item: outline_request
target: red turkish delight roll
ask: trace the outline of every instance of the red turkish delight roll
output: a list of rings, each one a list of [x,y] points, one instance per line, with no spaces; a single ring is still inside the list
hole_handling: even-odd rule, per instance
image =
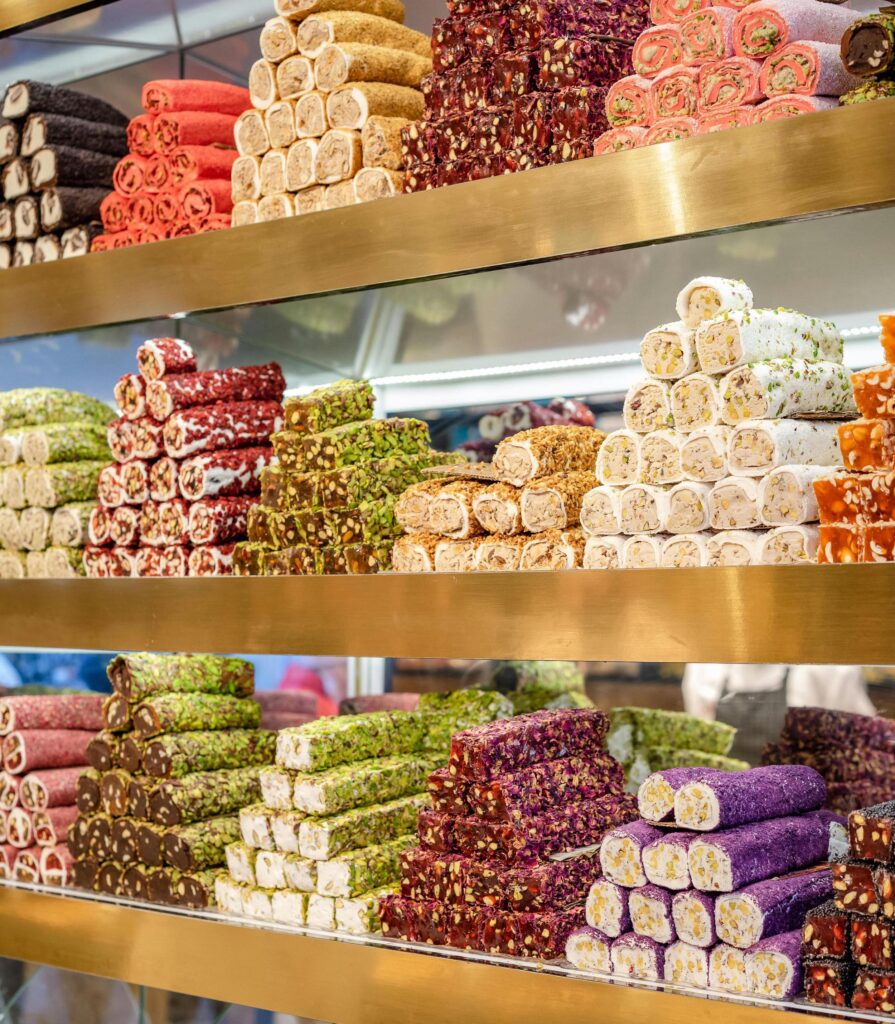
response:
[[[0,774],[0,810],[8,812],[18,803],[19,798],[18,794],[21,780],[18,776],[4,770]]]
[[[552,140],[556,144],[586,139],[592,140],[608,128],[606,113],[608,106],[607,90],[601,86],[581,86],[561,90],[553,95],[550,107]]]
[[[135,558],[134,574],[139,577],[184,577],[188,575],[188,551],[186,547],[175,546],[171,547],[144,547],[139,549]]]
[[[633,73],[652,79],[661,72],[680,64],[683,58],[680,26],[675,24],[661,24],[645,30],[633,45],[632,53]]]
[[[121,506],[112,513],[109,535],[113,545],[120,547],[136,547],[140,541],[140,531],[141,509],[134,506]]]
[[[92,731],[76,730],[39,729],[16,731],[5,737],[3,744],[4,769],[14,775],[24,774],[40,768],[55,768],[87,764],[86,750],[94,735]]]
[[[14,807],[8,814],[6,825],[7,843],[18,849],[28,848],[32,843],[33,835],[33,821],[31,812],[21,807]]]
[[[174,413],[165,424],[164,435],[166,451],[171,458],[184,458],[201,452],[254,446],[267,442],[271,434],[280,430],[282,425],[282,410],[278,403],[270,401],[248,401],[244,402],[222,403],[212,406],[194,408]]]
[[[763,98],[762,88],[759,81],[762,69],[761,62],[741,57],[732,57],[724,60],[703,65],[698,71],[698,101],[700,113],[714,113],[731,110],[744,105],[753,103]]]
[[[59,844],[53,847],[47,847],[42,850],[40,857],[40,880],[46,885],[65,887],[73,884],[74,858],[66,844]]]
[[[231,115],[218,113],[186,111],[161,115],[156,120],[153,126],[154,139],[156,152],[168,155],[180,146],[193,145],[197,146],[216,145],[231,147],[233,142],[235,125],[237,118]]]
[[[93,547],[101,547],[111,543],[111,526],[114,510],[101,505],[92,508],[88,524],[88,539]]]
[[[741,106],[728,111],[716,112],[699,116],[698,121],[700,134],[706,134],[751,125],[753,118],[753,106]]]
[[[168,157],[171,185],[175,190],[194,181],[212,179],[225,179],[229,177],[238,154],[235,150],[215,147],[199,146],[183,146],[178,148]],[[167,369],[169,373],[189,372],[189,370],[179,370]]]
[[[196,501],[202,498],[217,497],[221,498],[256,494],[260,493],[260,479],[262,471],[275,461],[272,447],[266,446],[217,451],[186,460],[179,468],[179,485],[181,494],[190,501]]]
[[[492,68],[492,82],[491,95],[494,103],[499,105],[514,101],[517,98],[534,91],[536,75],[536,59],[534,54],[527,52],[523,53],[505,53],[495,58]]]
[[[126,462],[134,457],[133,444],[133,422],[123,417],[112,422],[107,429],[107,441],[113,457],[120,463]]]
[[[188,566],[190,576],[203,577],[223,576],[232,574],[233,553],[235,546],[234,542],[226,544],[213,544],[197,546],[190,552]]]
[[[697,120],[691,117],[680,117],[676,118],[664,118],[659,120],[645,132],[642,145],[649,145],[674,141],[691,137],[698,134],[699,126]]]
[[[123,484],[123,464],[114,463],[104,467],[100,472],[97,484],[97,493],[100,504],[109,509],[115,508],[124,503],[126,497]]]
[[[117,467],[121,486],[124,504],[139,505],[149,499],[149,463],[141,460],[135,460]]]
[[[9,880],[13,877],[12,870],[14,862],[18,852],[15,848],[8,844],[4,844],[0,846],[0,879]]]
[[[132,196],[140,192],[143,188],[147,163],[147,158],[132,154],[128,154],[121,159],[116,166],[113,173],[113,183],[115,191],[122,195]]]
[[[143,506],[140,522],[140,526],[143,544],[153,547],[162,547],[187,543],[189,539],[189,505],[183,499],[177,498],[172,500],[158,503],[148,502]]]
[[[150,500],[157,502],[175,499],[179,496],[179,463],[173,458],[166,456],[152,464],[149,475]]]
[[[764,62],[761,73],[761,90],[768,97],[793,94],[806,95],[839,96],[860,84],[861,79],[849,73],[845,68],[840,57],[839,44],[815,42],[792,42],[773,54]],[[862,415],[873,415],[862,411]]]
[[[680,32],[683,60],[686,65],[699,65],[721,60],[733,55],[732,34],[735,13],[730,8],[715,6],[693,12],[684,19],[680,26]]]
[[[145,393],[145,381],[138,374],[126,374],[119,379],[114,388],[114,396],[118,407],[124,417],[131,420],[138,419],[146,414]]]
[[[637,74],[620,79],[610,87],[605,99],[605,110],[608,123],[614,127],[648,126],[654,118],[650,96],[650,80]]]
[[[694,12],[698,11],[711,6],[710,0],[650,0],[650,18],[653,24],[681,23]]]
[[[53,807],[35,812],[33,820],[33,828],[35,843],[40,846],[51,846],[66,842],[70,827],[78,815],[78,807],[73,805]]]
[[[41,847],[33,846],[26,849],[20,850],[15,858],[12,871],[12,877],[17,881],[36,885],[40,880],[40,866]]]
[[[137,352],[137,361],[140,372],[147,381],[156,380],[166,375],[193,373],[197,367],[195,354],[187,342],[174,338],[158,338],[148,340],[141,345]]]
[[[606,153],[619,152],[634,149],[642,144],[648,130],[642,127],[630,127],[628,128],[615,128],[603,133],[594,145],[594,155],[598,156]]]
[[[102,707],[103,699],[101,694],[76,694],[13,696],[0,699],[0,735],[4,736],[16,730],[29,729],[80,729],[97,731],[102,728]]]
[[[263,365],[231,368],[173,375],[150,381],[147,386],[146,399],[150,414],[158,420],[165,420],[174,412],[183,409],[223,402],[258,400],[281,400],[285,387],[285,380],[277,362]]]
[[[130,549],[118,548],[86,547],[84,554],[84,564],[86,575],[91,578],[107,578],[128,577],[132,575],[134,551]]]
[[[23,778],[20,790],[20,796],[23,806],[27,809],[33,811],[43,810],[53,807],[70,805],[76,802],[79,780],[84,769],[80,765],[75,767],[41,770],[31,773]]]
[[[631,47],[625,43],[613,41],[594,41],[578,38],[558,38],[542,42],[539,52],[538,80],[540,88],[551,91],[575,85],[608,85],[617,78],[632,72]]]
[[[192,544],[212,544],[238,540],[245,537],[247,513],[249,508],[256,503],[256,499],[251,497],[224,497],[226,498],[203,499],[190,505],[188,516],[188,537]]]
[[[144,183],[143,187],[145,192],[154,195],[167,189],[170,181],[170,169],[167,157],[160,154],[153,154],[147,161],[144,173]]]
[[[812,0],[771,0],[748,5],[738,13],[734,24],[733,43],[735,53],[741,56],[760,58],[776,52],[788,43],[804,40],[839,44],[843,33],[856,19],[855,11],[834,6],[819,7]]]
[[[697,110],[699,72],[693,67],[678,67],[664,70],[651,80],[650,91],[650,104],[655,118],[693,117]]]
[[[152,126],[155,119],[154,115],[142,114],[131,120],[127,128],[127,136],[128,148],[130,152],[141,156],[148,157],[154,153],[154,143],[152,135]]]
[[[432,44],[433,66],[436,72],[442,72],[459,66],[467,61],[470,55],[465,36],[465,20],[454,17],[450,17],[443,19],[436,19],[433,25],[432,36]]]

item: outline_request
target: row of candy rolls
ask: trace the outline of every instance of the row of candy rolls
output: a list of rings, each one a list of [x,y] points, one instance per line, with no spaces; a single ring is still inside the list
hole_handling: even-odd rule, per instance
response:
[[[111,184],[116,161],[127,152],[126,118],[120,111],[99,99],[62,87],[34,81],[18,81],[6,89],[0,109],[0,176],[4,202],[0,203],[0,269],[50,261],[89,253],[92,241],[100,231],[100,205]]]
[[[329,10],[303,0],[277,0],[277,16],[265,24],[260,40],[262,56],[252,67],[249,78],[251,108],[242,113],[234,131],[239,155],[232,169],[233,226],[275,220],[392,196],[403,191],[405,162],[401,147],[401,129],[422,112],[421,80],[432,68],[429,38],[404,26],[404,5],[398,0],[357,0]]]
[[[407,489],[396,506],[396,517],[406,533],[394,543],[393,566],[399,572],[447,571],[451,572],[571,569],[582,565],[585,539],[580,523],[584,495],[594,486],[594,466],[605,434],[593,427],[561,424],[534,428],[508,437],[498,444],[492,465],[499,479],[495,484],[474,479],[426,480]]]
[[[481,1],[466,4],[448,0],[449,16],[435,22],[432,39],[435,69],[422,83],[425,100],[425,118],[404,130],[404,153],[408,163],[407,190],[413,192],[591,156],[595,141],[607,126],[603,107],[608,87],[631,71],[631,46],[648,19],[647,0],[621,0],[613,4],[533,1],[505,9]]]
[[[274,575],[367,574],[390,568],[392,540],[400,531],[395,516],[396,497],[410,484],[422,479],[425,470],[439,465],[464,462],[462,456],[435,452],[430,449],[428,428],[422,421],[404,418],[373,419],[374,395],[369,381],[340,380],[299,397],[286,399],[282,429],[271,438],[277,462],[261,471],[261,502],[250,510],[247,525],[248,542],[237,545],[233,558],[234,572],[240,575]]]
[[[812,484],[840,463],[836,418],[848,417],[855,406],[848,372],[843,365],[843,339],[835,324],[787,309],[754,309],[751,289],[743,282],[705,276],[690,282],[677,296],[678,321],[650,330],[641,343],[641,362],[650,376],[629,388],[624,405],[625,428],[608,435],[597,457],[598,487],[584,495],[580,521],[587,538],[583,563],[586,568],[692,567],[710,565],[788,564],[816,558],[818,505]]]
[[[85,395],[54,388],[33,388],[0,393],[0,547],[0,579],[64,577],[83,575],[82,550],[86,543],[88,519],[96,503],[99,474],[110,454],[105,430],[114,413],[104,403]]]
[[[93,251],[102,251],[229,227],[232,205],[229,186],[231,168],[236,157],[232,134],[237,117],[249,103],[247,89],[222,82],[194,80],[157,80],[146,83],[142,90],[143,113],[132,119],[127,128],[127,144],[112,178],[113,191],[104,197],[100,209],[104,233],[93,240]]]
[[[603,748],[608,718],[597,709],[544,710],[458,732],[452,737],[449,763],[431,775],[428,783],[433,808],[419,812],[419,845],[402,853],[400,894],[384,897],[379,906],[383,934],[393,938],[549,961],[562,958],[569,934],[584,923],[584,898],[600,870],[597,849],[604,835],[617,824],[631,820],[636,812],[632,796],[624,793],[624,775],[620,764]]]
[[[103,697],[98,694],[11,695],[0,700],[0,734],[2,745],[3,769],[0,794],[0,877],[25,882],[64,886],[72,883],[73,858],[68,842],[70,829],[78,815],[76,800],[78,780],[87,762],[87,748],[94,732],[101,725]]]
[[[379,931],[379,901],[397,892],[401,855],[415,844],[414,828],[419,810],[426,804],[427,777],[443,762],[453,731],[513,714],[510,702],[500,694],[460,690],[449,694],[422,695],[415,711],[380,711],[330,718],[279,733],[275,766],[261,771],[262,800],[240,810],[241,839],[225,849],[229,874],[217,881],[217,901],[224,911],[294,926],[362,934]]]
[[[192,348],[181,339],[163,338],[146,341],[137,352],[138,374],[127,374],[116,383],[115,395],[121,417],[110,425],[107,438],[115,461],[99,474],[99,503],[88,523],[90,544],[84,554],[87,576],[209,576],[230,574],[235,543],[245,537],[248,512],[258,502],[261,472],[275,460],[269,436],[281,426],[285,381],[278,363],[200,371]]]
[[[827,797],[824,781],[812,768],[787,764],[726,773],[702,768],[680,768],[659,772],[645,780],[637,794],[641,820],[615,830],[603,841],[600,856],[604,877],[593,885],[587,900],[587,927],[569,937],[568,960],[583,970],[777,999],[794,998],[803,989],[800,956],[803,916],[831,896],[832,873],[826,863],[833,839],[841,833],[844,819],[822,809]]]
[[[856,18],[856,12],[815,0],[763,0],[745,5],[737,0],[712,6],[699,0],[693,3],[675,3],[653,0],[649,9],[653,23],[636,41],[633,52],[634,73],[617,82],[606,95],[606,115],[610,128],[596,143],[596,155],[795,116],[837,106],[839,98],[860,81],[843,66],[839,54],[840,37]]]
[[[895,81],[892,76],[895,65],[895,12],[886,7],[877,12],[859,17],[845,32],[841,41],[840,52],[843,65],[850,74],[858,77],[861,82],[840,98],[843,105],[854,105],[895,96]]]

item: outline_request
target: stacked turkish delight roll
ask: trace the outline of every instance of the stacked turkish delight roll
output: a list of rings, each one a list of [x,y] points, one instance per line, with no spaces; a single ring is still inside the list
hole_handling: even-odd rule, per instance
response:
[[[67,577],[83,575],[82,550],[87,541],[88,520],[96,504],[99,475],[110,454],[106,433],[113,412],[104,403],[85,395],[54,388],[34,388],[0,393],[0,547],[0,579]]]
[[[766,764],[803,764],[815,768],[827,782],[827,807],[843,814],[858,808],[885,801],[895,790],[895,722],[889,719],[812,707],[788,708],[781,736],[776,743],[767,745],[761,760]]]
[[[635,793],[648,775],[661,770],[684,767],[704,767],[727,771],[738,771],[750,767],[747,763],[727,756],[733,743],[736,729],[724,723],[704,720],[681,712],[637,707],[619,707],[610,710],[610,727],[607,739],[607,750],[624,765],[628,787]]]
[[[117,656],[107,670],[115,692],[103,705],[103,731],[91,738],[87,753],[91,767],[79,778],[77,792],[78,815],[69,834],[75,885],[111,895],[202,908],[214,904],[214,881],[223,871],[226,846],[239,837],[239,809],[260,797],[260,769],[274,760],[277,733],[259,728],[262,707],[253,699],[254,677],[253,665],[239,659],[210,656],[137,654]]]
[[[541,711],[454,734],[449,764],[428,779],[433,808],[420,812],[418,826],[420,844],[401,855],[401,894],[385,897],[379,905],[383,934],[392,938],[548,960],[562,957],[569,934],[584,923],[584,897],[600,870],[595,849],[608,830],[635,817],[634,799],[623,792],[622,767],[602,748],[608,719],[597,710],[572,709]]]
[[[401,0],[276,0],[277,17],[267,22],[260,37],[262,58],[253,65],[249,77],[251,108],[242,113],[234,132],[240,156],[232,168],[233,226],[238,226],[342,207],[397,194],[403,190],[405,160],[401,145],[401,129],[422,114],[421,78],[432,70],[430,39],[403,25],[405,10]]]
[[[765,0],[747,4],[737,0],[713,6],[702,2],[677,4],[661,0],[652,0],[650,12],[653,23],[636,41],[633,51],[634,74],[617,82],[606,96],[606,116],[611,127],[598,141],[595,151],[599,154],[739,127],[835,107],[839,96],[860,82],[839,61],[839,38],[855,19],[855,12],[814,0]]]
[[[89,546],[83,555],[86,574],[93,577],[209,576],[230,574],[235,543],[245,537],[249,510],[257,503],[262,471],[274,462],[269,435],[280,428],[285,381],[278,363],[197,372],[195,355],[189,345],[180,339],[163,338],[146,341],[137,352],[139,374],[127,374],[116,383],[115,394],[121,417],[109,426],[109,445],[116,460],[99,474],[99,504],[89,521]]]
[[[846,30],[841,42],[840,53],[843,65],[848,73],[858,78],[859,82],[839,99],[842,105],[855,105],[880,99],[895,97],[895,12],[890,8],[885,8],[876,13],[860,17]]]
[[[425,119],[404,129],[404,152],[408,162],[407,191],[417,191],[592,156],[594,142],[607,126],[603,109],[608,86],[631,71],[631,45],[647,22],[647,0],[591,0],[577,4],[567,0],[530,0],[510,7],[481,0],[448,0],[450,16],[435,23],[433,38],[435,72],[423,81]]]
[[[396,518],[407,533],[396,541],[392,553],[394,569],[406,572],[446,571],[450,572],[569,569],[581,566],[585,539],[579,522],[583,499],[594,483],[594,465],[605,435],[594,427],[554,425],[523,431],[499,443],[492,463],[499,482],[489,483],[474,479],[428,480],[407,489],[396,506]]]
[[[128,124],[126,153],[114,168],[113,191],[104,197],[100,210],[105,233],[93,240],[93,251],[102,251],[229,227],[232,204],[229,185],[231,168],[237,155],[233,145],[233,128],[237,117],[248,104],[248,90],[231,84],[196,80],[160,80],[147,82],[142,89],[143,112]]]
[[[704,276],[689,283],[677,297],[678,320],[649,331],[641,345],[641,360],[649,376],[628,390],[624,405],[625,428],[608,435],[596,461],[599,486],[584,496],[580,517],[586,540],[584,568],[778,564],[815,560],[818,541],[818,506],[811,484],[840,463],[835,417],[847,418],[855,405],[848,373],[843,364],[843,340],[835,324],[786,309],[753,309],[752,292],[744,282]]]
[[[895,328],[895,317],[882,315],[884,349],[887,362],[851,375],[857,409],[862,419],[839,426],[839,440],[845,471],[816,480],[814,486],[821,522],[818,561],[829,563],[886,562],[895,560]]]
[[[285,404],[283,428],[271,438],[278,463],[263,470],[261,503],[252,509],[247,526],[249,542],[238,545],[234,554],[234,573],[242,575],[370,574],[390,567],[392,539],[400,532],[395,516],[396,497],[410,484],[421,479],[426,468],[465,461],[462,456],[441,454],[430,450],[428,428],[422,421],[402,418],[373,419],[373,391],[368,381],[341,380],[302,397],[289,397]]]
[[[116,161],[127,152],[126,117],[111,105],[79,92],[41,82],[19,81],[7,87],[0,109],[0,174],[4,202],[0,204],[0,269],[57,260],[89,253],[94,237],[100,233],[100,206],[111,184]]]
[[[13,696],[0,700],[0,733],[4,768],[0,780],[0,878],[64,886],[72,883],[73,857],[68,843],[69,832],[77,815],[76,798],[79,777],[87,764],[87,749],[95,731],[101,726],[103,697],[97,694],[61,694],[57,695]]]
[[[309,725],[279,733],[276,766],[261,771],[262,801],[240,811],[241,841],[226,848],[229,876],[217,881],[219,905],[232,913],[292,925],[362,934],[379,930],[378,904],[385,895],[397,893],[401,854],[415,844],[414,827],[419,810],[426,804],[427,777],[443,762],[452,731],[512,714],[510,703],[499,694],[461,691],[447,695],[423,695],[417,711],[381,711],[323,719]]]
[[[588,925],[568,938],[567,957],[578,969],[779,999],[793,998],[801,989],[801,926],[806,913],[830,898],[831,874],[827,861],[833,827],[844,820],[820,809],[826,800],[824,781],[813,769],[801,766],[774,766],[727,773],[695,767],[662,771],[644,780],[637,797],[642,820],[612,831],[604,840],[599,855],[604,876],[591,887],[586,906]]]

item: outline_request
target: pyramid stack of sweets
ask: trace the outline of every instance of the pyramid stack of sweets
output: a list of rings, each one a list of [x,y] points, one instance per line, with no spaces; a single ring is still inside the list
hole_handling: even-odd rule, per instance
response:
[[[596,456],[606,435],[591,426],[552,425],[519,432],[497,445],[493,466],[499,481],[491,484],[477,479],[429,480],[410,487],[401,497],[394,512],[406,534],[395,542],[392,555],[395,570],[406,572],[451,572],[570,569],[581,566],[585,540],[580,523],[583,497],[593,488]]]
[[[77,785],[77,816],[69,834],[69,848],[74,858],[73,875],[77,887],[132,898],[199,908],[214,904],[214,879],[224,872],[225,848],[239,837],[238,809],[260,798],[260,769],[274,762],[277,733],[259,728],[262,707],[253,699],[254,669],[250,663],[234,658],[198,655],[129,654],[115,657],[107,669],[114,692],[103,705],[103,730],[92,738],[86,752],[91,767],[82,773]]]
[[[592,156],[595,139],[607,128],[604,111],[607,87],[631,71],[631,45],[648,22],[647,0],[615,0],[611,3],[534,0],[518,5],[448,0],[449,16],[435,22],[433,37],[435,70],[423,83],[425,119],[404,129],[404,150],[408,163],[407,191],[427,189]]]
[[[885,801],[895,790],[895,722],[888,718],[862,715],[814,707],[788,708],[780,739],[765,748],[762,759],[764,764],[804,764],[815,768],[827,782],[827,807],[840,813],[847,813],[856,809]]]
[[[233,135],[236,118],[250,103],[247,89],[227,83],[197,80],[157,80],[146,83],[142,90],[143,112],[128,123],[126,150],[115,168],[112,183],[115,189],[104,198],[100,208],[104,233],[93,240],[93,251],[102,251],[230,227],[230,172],[236,156]]]
[[[20,81],[8,86],[0,104],[0,180],[4,201],[0,203],[0,269],[57,260],[89,253],[93,238],[100,232],[100,205],[111,184],[116,160],[127,152],[126,117],[113,106],[83,93],[41,82]]]
[[[604,876],[593,884],[586,902],[587,926],[569,937],[566,956],[579,969],[653,981],[667,981],[704,989],[787,1000],[801,992],[801,928],[806,913],[830,899],[832,876],[827,862],[832,842],[844,843],[844,819],[821,809],[827,797],[822,777],[810,767],[789,765],[725,772],[702,768],[678,768],[658,772],[645,780],[636,797],[642,819],[612,831],[604,840],[599,855]]]
[[[420,81],[433,68],[429,38],[404,26],[405,7],[400,0],[276,0],[276,17],[266,23],[259,39],[262,55],[249,72],[251,108],[243,113],[234,129],[239,156],[232,169],[233,226],[269,221],[396,195],[403,190],[405,161],[401,145],[401,129],[423,113]]]
[[[740,771],[749,768],[748,763],[728,757],[737,730],[725,723],[704,720],[683,712],[639,707],[619,707],[609,710],[610,726],[607,738],[607,750],[623,764],[629,789],[635,793],[647,776],[661,770],[684,767],[703,767],[726,771]]]
[[[608,720],[601,711],[584,709],[543,710],[457,733],[452,739],[449,763],[428,778],[433,808],[420,811],[418,825],[419,844],[401,854],[401,894],[384,898],[379,907],[383,933],[392,938],[547,960],[563,957],[568,935],[584,923],[584,898],[600,871],[596,850],[603,836],[618,824],[632,820],[636,814],[634,797],[623,792],[623,768],[602,748]]]
[[[78,780],[87,763],[87,748],[96,730],[101,727],[103,698],[100,694],[69,693],[38,695],[16,695],[0,699],[0,747],[2,751],[3,769],[0,773],[0,878],[62,886],[71,885],[73,858],[68,843],[69,831],[78,813],[76,802]]]
[[[290,397],[285,401],[283,428],[271,438],[278,463],[263,470],[261,504],[252,509],[248,523],[248,543],[238,545],[234,555],[234,573],[244,575],[368,574],[389,568],[393,538],[401,531],[394,516],[397,497],[409,484],[421,480],[427,468],[466,461],[460,456],[431,451],[427,425],[420,420],[399,418],[373,419],[373,391],[368,381],[341,380],[300,397]]]
[[[838,52],[841,34],[855,19],[856,13],[815,0],[731,0],[714,6],[703,0],[650,0],[651,26],[640,35],[633,48],[633,74],[615,83],[606,96],[606,114],[610,129],[596,142],[596,155],[779,119],[836,107],[840,96],[860,81],[842,65]]]
[[[66,577],[83,575],[82,550],[87,541],[88,520],[97,500],[98,477],[110,454],[105,431],[114,414],[106,404],[85,395],[54,388],[34,388],[0,392],[0,575],[0,579]]]
[[[840,464],[836,418],[847,418],[855,407],[849,375],[843,364],[843,338],[834,324],[786,309],[753,309],[752,292],[744,282],[704,276],[691,281],[677,296],[678,321],[655,328],[641,342],[641,361],[649,376],[629,389],[624,404],[625,428],[608,435],[597,460],[598,486],[584,497],[580,520],[587,539],[584,568],[650,568],[799,563],[816,559],[818,506],[812,483]]]
[[[210,576],[230,574],[235,543],[245,538],[248,512],[257,503],[262,471],[274,461],[269,436],[283,424],[280,404],[286,384],[278,363],[198,371],[195,354],[186,342],[172,337],[147,340],[137,351],[139,373],[124,375],[115,386],[115,396],[121,416],[108,427],[109,446],[116,461],[101,470],[98,485],[99,506],[93,510],[88,526],[89,544],[84,555],[85,572],[91,577]]]
[[[844,32],[840,47],[841,60],[847,72],[857,77],[858,83],[840,98],[841,105],[855,105],[880,99],[895,97],[895,12],[888,6],[875,13],[861,16]]]
[[[450,694],[423,695],[416,711],[381,711],[321,719],[309,725],[279,732],[276,765],[261,772],[262,800],[240,811],[241,841],[229,845],[226,852],[229,874],[217,882],[217,902],[232,913],[285,924],[362,934],[379,930],[378,907],[383,896],[397,893],[401,854],[416,844],[414,832],[418,812],[427,804],[427,778],[444,760],[452,732],[512,714],[511,704],[500,694],[460,690]]]
[[[895,314],[880,315],[885,363],[856,373],[851,376],[857,410],[862,419],[839,426],[838,436],[845,472],[826,475],[814,483],[821,524],[818,561],[828,563],[887,562],[895,560]]]

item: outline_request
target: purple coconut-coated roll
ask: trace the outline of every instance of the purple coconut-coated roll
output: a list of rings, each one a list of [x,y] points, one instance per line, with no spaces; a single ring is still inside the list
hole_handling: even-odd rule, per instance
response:
[[[826,786],[823,778],[815,769],[802,765],[772,765],[730,773],[719,773],[715,776],[682,785],[675,794],[674,815],[678,827],[705,832],[817,810],[826,802]]]
[[[664,966],[665,948],[654,940],[632,932],[622,936],[613,942],[611,950],[612,970],[615,975],[630,977],[652,981],[662,980],[664,975]]]
[[[566,943],[566,958],[575,968],[585,971],[608,974],[612,972],[611,949],[612,939],[607,935],[592,927],[586,926],[572,932]]]
[[[639,935],[651,938],[664,945],[673,942],[677,936],[672,911],[673,893],[651,884],[631,891],[629,901],[629,908],[633,931]]]
[[[592,885],[586,901],[586,918],[589,926],[611,937],[616,938],[631,930],[631,921],[629,909],[629,890],[608,879],[600,879]]]
[[[718,939],[715,923],[715,897],[695,890],[690,890],[675,894],[672,903],[672,914],[678,937],[687,944],[702,948],[708,948],[714,945]]]
[[[658,771],[649,776],[639,787],[637,795],[639,812],[642,818],[651,822],[661,822],[673,820],[675,795],[682,786],[720,773],[716,770],[696,767],[684,767]]]
[[[842,817],[826,811],[815,811],[804,815],[784,817],[771,821],[753,823],[706,836],[699,836],[691,845],[688,852],[688,860],[693,887],[702,891],[715,892],[732,892],[753,883],[823,862],[828,857],[831,823],[844,821]]]
[[[825,869],[819,871],[760,882],[734,893],[718,896],[715,913],[718,936],[723,942],[745,950],[765,938],[801,927],[807,913],[826,901],[831,895],[831,870]]]
[[[688,863],[688,851],[692,842],[698,837],[698,833],[686,832],[669,832],[662,835],[643,849],[642,860],[644,871],[649,882],[674,891],[688,890],[691,884]]]
[[[709,987],[714,990],[738,994],[745,994],[749,992],[745,961],[745,952],[725,944],[720,943],[711,949],[709,960]]]
[[[797,929],[765,939],[753,946],[745,955],[746,969],[749,989],[752,994],[778,999],[786,999],[794,996],[802,989],[802,969],[800,956],[801,930]]]
[[[668,946],[665,951],[664,972],[664,979],[670,982],[708,989],[710,957],[711,951],[679,940]]]
[[[663,832],[643,821],[636,821],[615,829],[606,836],[601,847],[600,857],[603,873],[611,880],[625,887],[634,888],[647,884],[647,878],[644,871],[642,857],[644,848],[662,836]]]

